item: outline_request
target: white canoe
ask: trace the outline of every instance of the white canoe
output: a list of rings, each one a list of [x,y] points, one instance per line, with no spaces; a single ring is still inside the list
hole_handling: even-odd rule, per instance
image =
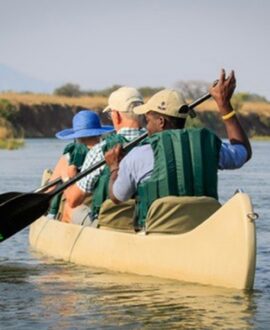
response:
[[[152,234],[146,235],[126,233],[110,230],[100,229],[55,221],[42,217],[31,225],[29,237],[30,245],[37,251],[50,256],[78,264],[94,267],[100,267],[116,271],[155,276],[184,281],[240,289],[252,289],[254,281],[256,257],[256,230],[252,205],[249,196],[243,193],[237,193],[207,220],[191,231],[183,234],[171,235]]]

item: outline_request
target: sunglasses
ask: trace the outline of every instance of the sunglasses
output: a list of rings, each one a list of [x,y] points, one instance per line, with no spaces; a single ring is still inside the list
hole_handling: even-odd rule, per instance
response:
[[[112,120],[112,113],[113,111],[116,112],[118,111],[110,109],[106,112],[106,114],[107,118],[111,120]]]

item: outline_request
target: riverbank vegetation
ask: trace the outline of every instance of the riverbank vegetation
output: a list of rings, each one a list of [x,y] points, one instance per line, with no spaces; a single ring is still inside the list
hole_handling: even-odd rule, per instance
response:
[[[24,140],[22,139],[0,139],[0,149],[14,150],[17,149],[22,148],[20,147],[24,146]]]
[[[120,86],[116,85],[106,89],[98,91],[81,91],[78,85],[70,84],[65,84],[54,91],[54,94],[36,94],[28,92],[26,93],[4,92],[0,93],[0,117],[7,116],[7,114],[14,117],[14,106],[21,104],[30,105],[55,104],[91,108],[95,110],[104,108],[106,106],[109,95]],[[260,114],[264,113],[269,114],[270,110],[270,102],[265,97],[255,94],[239,92],[233,96],[232,101],[234,107],[236,111],[253,112]],[[183,82],[179,82],[176,84],[183,93],[186,99],[190,102],[206,93],[208,85],[197,82],[198,86],[193,81],[191,85],[185,84]],[[164,87],[150,88],[152,87],[142,87],[138,89],[142,94],[146,100]],[[198,109],[202,111],[216,111],[216,105],[214,101],[210,99],[199,106]],[[191,89],[187,89],[189,85]]]
[[[107,104],[109,94],[120,86],[116,85],[106,89],[98,91],[82,91],[78,85],[70,84],[66,84],[56,89],[53,94],[44,94],[5,92],[0,93],[0,148],[6,147],[11,148],[21,146],[24,137],[53,137],[56,131],[69,127],[74,113],[82,109],[93,109],[99,113],[104,123],[108,124],[107,120],[103,115],[102,110]],[[270,136],[270,103],[265,97],[255,94],[241,92],[234,95],[232,99],[233,108],[237,111],[239,118],[250,137],[263,138]],[[199,127],[206,126],[222,136],[224,133],[224,125],[220,119],[217,110],[215,102],[210,99],[196,108],[198,116],[194,119],[188,121],[188,126]],[[207,92],[208,84],[204,82],[198,82],[178,82],[175,87],[180,89],[189,103]],[[139,89],[146,100],[162,88],[143,87]]]
[[[10,120],[14,119],[16,112],[16,106],[23,104],[31,106],[36,105],[44,105],[46,104],[68,106],[75,106],[89,108],[96,110],[104,108],[107,104],[108,97],[99,95],[91,96],[85,96],[73,97],[44,94],[18,93],[9,92],[7,93],[0,93],[0,118],[3,117]],[[258,115],[265,114],[270,116],[270,102],[266,101],[253,101],[240,97],[241,93],[234,95],[232,101],[233,105],[236,110],[246,114],[251,113],[257,113]],[[216,104],[213,100],[208,100],[197,107],[198,111],[217,111]],[[148,99],[149,95],[144,98]],[[190,98],[188,101],[192,101]]]

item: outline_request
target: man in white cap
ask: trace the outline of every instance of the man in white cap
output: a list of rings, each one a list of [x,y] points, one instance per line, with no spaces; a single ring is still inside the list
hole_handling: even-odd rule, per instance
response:
[[[133,113],[133,108],[143,104],[143,98],[136,88],[128,87],[121,87],[111,94],[108,100],[108,106],[103,110],[110,116],[116,132],[117,138],[122,137],[121,143],[133,140],[145,131],[140,128],[139,116]],[[104,166],[102,166],[73,185],[64,191],[69,207],[75,207],[81,204],[85,198],[93,193],[99,183],[98,181],[100,176],[104,169]],[[110,139],[110,137],[93,147],[88,153],[81,170],[83,171],[95,164],[104,158],[103,150]],[[98,204],[102,203],[102,199],[106,199],[106,195],[100,198]],[[109,181],[109,177],[102,180],[105,181]],[[100,205],[97,206],[98,209]]]
[[[218,199],[217,188],[217,169],[233,169],[241,167],[245,162],[251,158],[251,147],[248,139],[237,118],[236,114],[231,105],[230,100],[236,85],[235,77],[233,70],[227,78],[224,70],[222,70],[218,83],[210,88],[210,92],[217,104],[219,112],[224,123],[230,143],[224,143],[214,134],[206,129],[184,129],[188,108],[184,106],[185,102],[181,94],[174,90],[163,90],[154,95],[146,104],[136,107],[133,111],[138,114],[145,114],[149,136],[143,145],[133,148],[122,160],[121,146],[114,147],[104,155],[111,172],[109,193],[111,200],[117,204],[127,200],[135,195],[138,202],[138,211],[139,225],[143,226],[149,208],[154,200],[167,196],[207,196]]]

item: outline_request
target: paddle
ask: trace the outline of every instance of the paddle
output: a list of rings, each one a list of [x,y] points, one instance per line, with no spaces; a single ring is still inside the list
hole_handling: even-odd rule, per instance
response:
[[[22,193],[18,196],[11,199],[0,205],[0,242],[10,237],[30,224],[45,213],[49,207],[51,198],[61,192],[74,183],[95,170],[105,164],[105,160],[102,160],[61,185],[57,187],[52,191],[48,193],[36,192],[38,193]],[[122,148],[125,150],[137,144],[147,136],[147,132],[127,144]]]
[[[61,185],[57,187],[52,191],[48,193],[36,192],[38,193],[25,193],[11,199],[0,205],[0,242],[3,241],[29,225],[34,221],[45,213],[49,207],[52,197],[61,192],[74,183],[95,170],[105,164],[105,160],[102,160]],[[208,93],[189,105],[187,110],[190,110],[212,96]],[[136,139],[125,145],[123,149],[125,150],[137,144],[147,136],[146,132]]]
[[[0,205],[8,201],[9,200],[19,196],[20,195],[25,194],[21,192],[8,192],[6,193],[0,194]],[[62,181],[61,177],[60,177],[53,180],[42,186],[33,191],[33,193],[42,192],[46,191],[46,190],[55,185],[62,182]]]

